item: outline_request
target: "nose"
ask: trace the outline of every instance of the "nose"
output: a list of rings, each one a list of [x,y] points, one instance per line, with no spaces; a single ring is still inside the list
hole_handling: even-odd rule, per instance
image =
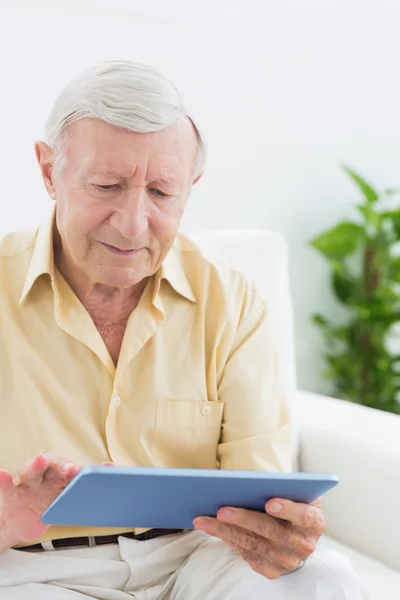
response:
[[[145,232],[148,228],[148,217],[146,205],[146,195],[143,189],[139,188],[134,188],[121,199],[118,205],[115,209],[110,219],[110,224],[126,239],[133,240]]]

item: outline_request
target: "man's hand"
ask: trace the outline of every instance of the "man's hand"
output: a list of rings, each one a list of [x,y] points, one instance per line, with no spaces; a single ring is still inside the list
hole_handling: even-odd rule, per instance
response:
[[[41,515],[75,476],[79,472],[80,467],[64,459],[50,455],[40,454],[33,460],[25,465],[14,480],[8,471],[0,469],[0,537],[3,547],[0,552],[7,548],[21,541],[28,542],[40,537],[49,527],[41,523]]]
[[[246,560],[252,569],[270,579],[275,579],[289,571],[296,569],[300,562],[312,554],[316,548],[317,542],[325,528],[325,520],[323,515],[321,498],[309,505],[292,502],[288,500],[276,498],[271,500],[265,505],[265,509],[268,514],[236,508],[223,508],[218,511],[217,518],[201,517],[195,519],[194,524],[196,528],[222,540]],[[275,505],[282,508],[274,512]]]

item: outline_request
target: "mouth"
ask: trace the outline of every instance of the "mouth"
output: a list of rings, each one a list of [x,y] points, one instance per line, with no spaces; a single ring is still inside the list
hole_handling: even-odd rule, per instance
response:
[[[133,256],[139,253],[144,248],[134,249],[121,249],[103,242],[100,242],[102,246],[103,246],[108,250],[114,254],[121,256]]]

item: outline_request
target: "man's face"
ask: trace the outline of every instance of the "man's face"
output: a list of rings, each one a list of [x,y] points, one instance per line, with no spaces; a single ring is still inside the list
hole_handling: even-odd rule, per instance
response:
[[[130,287],[155,273],[172,247],[191,188],[197,142],[190,122],[186,118],[158,132],[143,134],[120,129],[96,119],[84,119],[72,124],[68,130],[68,137],[64,148],[65,166],[61,175],[53,171],[51,179],[54,187],[51,194],[56,202],[56,223],[61,242],[61,256],[68,266],[79,270],[92,285],[99,283],[120,288]]]

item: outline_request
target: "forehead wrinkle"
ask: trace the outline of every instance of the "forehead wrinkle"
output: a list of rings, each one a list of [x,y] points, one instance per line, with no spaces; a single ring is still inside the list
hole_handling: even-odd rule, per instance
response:
[[[90,174],[113,178],[119,180],[140,179],[143,184],[151,182],[156,182],[162,185],[171,186],[175,186],[179,185],[179,175],[170,170],[170,167],[161,165],[152,165],[150,161],[146,161],[146,164],[131,164],[129,169],[124,168],[120,171],[118,170],[94,166],[88,169],[87,173]]]
[[[114,177],[119,179],[123,178],[127,178],[127,176],[112,170],[104,169],[97,169],[93,168],[89,170],[90,175],[91,174],[97,174],[104,175],[110,177]]]
[[[162,175],[160,176],[155,178],[155,182],[156,181],[161,184],[170,185],[177,185],[178,183],[177,179],[175,177],[171,176],[168,176]]]

